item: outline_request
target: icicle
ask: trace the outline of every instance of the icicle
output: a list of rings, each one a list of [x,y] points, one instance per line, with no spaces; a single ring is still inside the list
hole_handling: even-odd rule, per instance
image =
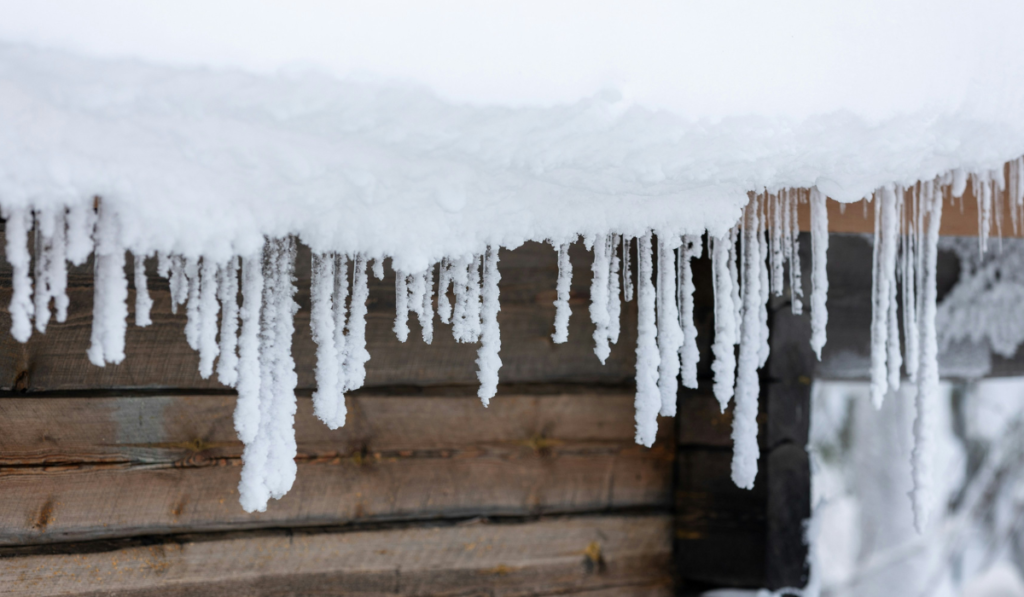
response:
[[[41,333],[45,333],[51,314],[49,306],[51,296],[49,276],[52,241],[55,225],[52,211],[44,210],[36,212],[35,216],[34,285],[33,293],[35,329]]]
[[[888,330],[886,316],[888,312],[887,304],[888,298],[887,279],[884,273],[884,245],[885,241],[883,217],[884,209],[882,205],[883,199],[881,192],[876,191],[874,195],[874,233],[872,263],[872,306],[870,361],[871,399],[876,408],[880,408],[887,390],[886,369],[886,347]]]
[[[433,265],[421,273],[421,278],[424,289],[421,299],[421,305],[417,313],[423,341],[427,344],[431,344],[433,337],[433,317],[434,315],[432,298],[433,294]]]
[[[338,365],[337,371],[339,393],[351,389],[347,376],[346,364],[348,349],[348,339],[346,335],[346,328],[348,324],[348,311],[347,302],[349,289],[348,262],[346,256],[338,254],[333,256],[334,282],[331,304],[332,309],[334,350]],[[348,412],[343,397],[337,405],[336,420],[340,426],[344,424],[344,420]]]
[[[488,247],[484,259],[484,265],[482,297],[483,301],[481,315],[483,323],[480,338],[481,343],[476,361],[478,368],[477,375],[481,385],[477,393],[486,408],[491,398],[495,396],[499,379],[498,372],[502,364],[499,354],[501,345],[500,332],[497,317],[500,310],[499,297],[499,282],[501,277],[498,268],[498,247]]]
[[[188,345],[194,350],[199,350],[200,323],[200,287],[199,266],[197,258],[185,258],[184,265],[184,274],[187,281],[187,288],[186,323],[184,331]]]
[[[769,199],[771,230],[771,291],[776,296],[782,296],[784,283],[784,259],[782,202],[779,195],[770,195]]]
[[[928,506],[932,482],[932,453],[934,440],[936,408],[939,389],[938,352],[935,323],[937,294],[936,279],[939,228],[941,223],[942,192],[937,183],[933,185],[925,182],[922,208],[928,209],[927,232],[922,245],[924,272],[924,283],[922,287],[921,336],[920,378],[915,399],[917,414],[913,425],[914,445],[912,453],[913,476],[914,484],[911,494],[915,523],[918,532],[923,532],[929,515]]]
[[[34,308],[32,298],[32,281],[30,275],[31,256],[28,247],[28,233],[31,226],[31,213],[25,208],[4,207],[3,214],[6,221],[6,257],[12,268],[12,285],[13,289],[9,306],[11,318],[11,334],[19,342],[27,342],[32,333],[32,318]]]
[[[222,306],[222,312],[220,328],[220,336],[219,357],[217,365],[218,378],[221,383],[230,387],[235,387],[238,379],[238,364],[239,358],[236,353],[238,342],[238,323],[239,311],[237,298],[238,294],[238,279],[239,257],[233,257],[219,269],[217,297]]]
[[[887,235],[886,244],[887,258],[891,263],[891,268],[887,273],[889,280],[888,286],[889,290],[887,319],[888,325],[887,363],[888,367],[888,387],[894,391],[900,388],[902,359],[899,333],[898,312],[897,261],[899,230],[899,214],[902,209],[902,189],[897,185],[891,201],[892,205],[886,209],[889,220],[886,224],[885,230]]]
[[[873,253],[873,290],[871,336],[871,399],[876,408],[880,408],[888,390],[896,388],[899,382],[899,344],[895,305],[897,230],[897,200],[892,187],[886,186],[875,193],[875,245]],[[897,385],[891,385],[894,377]]]
[[[991,181],[987,172],[986,175],[971,177],[976,182],[975,191],[976,197],[979,202],[979,245],[980,251],[983,255],[987,250],[988,244],[988,238],[990,234],[992,223],[992,204],[993,198]]]
[[[483,256],[474,256],[468,269],[467,292],[465,316],[465,326],[466,342],[479,342],[481,331],[481,299],[480,270]]]
[[[787,244],[791,244],[789,251],[789,273],[791,300],[791,312],[795,315],[801,315],[803,311],[803,302],[802,269],[800,255],[799,224],[798,217],[798,192],[788,196],[789,200],[789,211],[790,215],[788,224],[789,240]]]
[[[177,305],[186,304],[188,297],[188,282],[185,275],[183,258],[175,255],[169,257],[170,265],[169,286],[169,290],[171,301],[171,310],[172,314],[177,314]]]
[[[470,342],[468,331],[467,313],[469,297],[468,287],[469,279],[468,267],[473,258],[468,259],[462,258],[452,264],[452,280],[455,303],[452,318],[452,331],[454,339],[458,342]]]
[[[594,352],[603,365],[610,353],[609,338],[609,282],[610,262],[607,239],[606,235],[597,235],[593,245],[594,255],[592,266],[591,302],[589,308],[591,319],[595,326],[593,334],[594,344]],[[567,339],[568,332],[566,324],[565,335],[562,341]],[[556,313],[561,306],[560,301],[556,306]],[[558,285],[561,286],[561,278]],[[560,331],[556,329],[556,335]]]
[[[620,244],[616,235],[608,235],[609,270],[608,279],[609,284],[608,293],[609,300],[608,305],[608,338],[610,343],[616,344],[619,338],[621,330],[620,274],[619,270],[620,262],[617,252],[618,245]]]
[[[638,333],[636,353],[636,395],[635,400],[636,442],[649,447],[653,444],[657,431],[657,418],[661,405],[661,396],[658,386],[658,372],[660,358],[658,347],[656,316],[656,297],[652,282],[652,234],[648,232],[638,239],[638,271],[637,290],[638,312]]]
[[[439,265],[439,278],[437,294],[438,305],[437,310],[441,322],[445,324],[450,324],[452,316],[452,306],[449,300],[448,293],[448,289],[452,284],[452,275],[451,264],[447,258],[444,258]]]
[[[61,208],[55,213],[55,227],[52,239],[49,263],[48,283],[50,287],[49,295],[53,298],[57,322],[62,323],[66,321],[69,304],[69,298],[67,294],[67,238],[65,209]]]
[[[569,306],[570,290],[572,275],[572,268],[568,253],[569,243],[562,243],[557,247],[558,255],[558,275],[556,287],[557,296],[554,304],[556,309],[554,326],[555,330],[551,337],[555,344],[565,343],[568,339],[568,327],[571,310]]]
[[[395,288],[396,298],[395,302],[396,314],[393,330],[398,340],[403,343],[407,341],[409,332],[408,324],[409,302],[408,275],[403,272],[396,271],[396,281]]]
[[[346,335],[346,353],[345,368],[346,390],[356,390],[363,386],[366,374],[365,363],[371,358],[366,348],[366,337],[365,333],[367,309],[366,302],[369,296],[367,283],[366,258],[360,254],[355,258],[347,337]]]
[[[238,343],[239,354],[237,391],[238,396],[234,418],[234,425],[239,438],[245,444],[249,444],[254,440],[260,421],[260,412],[259,401],[261,378],[259,359],[260,351],[260,315],[262,311],[264,288],[264,278],[262,270],[262,255],[265,249],[261,248],[242,260],[242,293],[243,299],[240,311],[241,328]]]
[[[712,368],[714,379],[713,391],[723,413],[733,395],[736,364],[735,356],[736,332],[736,324],[733,294],[733,278],[729,267],[732,239],[732,231],[722,237],[711,239],[711,253],[713,274],[714,312],[715,333],[712,348],[713,357]]]
[[[758,307],[758,315],[760,323],[760,328],[758,352],[758,368],[762,367],[766,364],[770,351],[768,317],[767,306],[770,296],[768,265],[768,254],[767,215],[762,204],[767,203],[767,194],[765,194],[763,203],[759,202],[758,213],[758,235],[757,239],[759,244],[758,255],[759,286],[761,295]]]
[[[657,328],[657,340],[659,351],[658,386],[661,398],[660,416],[675,416],[680,366],[679,352],[683,342],[683,334],[679,324],[679,314],[677,300],[677,270],[675,260],[675,251],[680,241],[679,237],[663,233],[658,235],[658,261],[657,308],[656,318]]]
[[[201,378],[206,379],[212,375],[214,362],[219,352],[219,347],[217,341],[217,323],[219,311],[219,304],[217,300],[217,294],[218,282],[217,277],[218,265],[209,258],[202,258],[199,284],[200,290],[198,313],[199,370]],[[291,341],[290,336],[288,340],[290,346]]]
[[[68,209],[67,220],[67,258],[73,265],[83,265],[93,251],[93,233],[96,222],[96,214],[93,207],[94,200],[74,204]]]
[[[243,454],[243,467],[239,489],[240,503],[247,512],[265,511],[268,499],[281,497],[293,486],[296,470],[295,457],[297,450],[293,426],[296,407],[295,388],[297,382],[291,350],[291,338],[294,332],[294,315],[296,311],[294,277],[295,242],[291,238],[269,242],[264,257],[264,276],[268,279],[264,287],[260,332],[260,351],[259,426],[254,440],[245,446]]]
[[[759,457],[757,418],[759,397],[758,359],[761,331],[758,304],[761,300],[760,277],[761,266],[757,263],[761,257],[758,239],[758,204],[752,197],[746,208],[743,226],[744,241],[743,246],[743,312],[735,394],[732,437],[734,444],[731,474],[733,482],[740,488],[752,489],[757,471],[757,461]]]
[[[632,238],[624,235],[622,237],[622,281],[623,301],[628,302],[633,300],[634,291],[632,279],[631,254]]]
[[[384,277],[383,257],[373,259],[372,265],[372,269],[374,277],[379,281],[382,281]]]
[[[904,334],[906,355],[905,366],[908,377],[912,383],[917,383],[917,369],[919,360],[917,300],[918,276],[918,235],[916,226],[919,197],[919,187],[915,185],[911,191],[911,201],[909,213],[906,218],[906,227],[903,239],[903,272],[902,283]]]
[[[152,323],[151,316],[151,310],[153,303],[152,299],[149,294],[145,263],[145,256],[133,253],[134,282],[135,290],[135,325],[139,327],[146,327]]]
[[[743,311],[743,302],[741,298],[741,290],[740,286],[737,247],[740,240],[740,225],[738,224],[730,230],[730,235],[728,244],[729,256],[727,264],[729,273],[731,280],[731,294],[733,310],[733,318],[737,323],[737,327],[742,319]],[[737,333],[734,338],[735,345],[739,345],[741,341],[740,334]]]
[[[679,288],[680,324],[683,334],[683,342],[680,349],[681,365],[681,377],[683,386],[692,389],[697,389],[697,367],[699,360],[699,351],[697,345],[697,329],[694,323],[694,303],[693,294],[695,290],[692,274],[692,259],[700,259],[703,247],[700,236],[688,235],[683,238],[683,243],[680,251],[677,276]]]
[[[811,345],[818,359],[821,359],[821,351],[827,341],[826,328],[828,319],[827,304],[828,283],[827,274],[827,252],[829,243],[828,228],[828,216],[825,202],[827,198],[815,187],[810,192],[812,256],[811,328],[812,327]]]
[[[96,237],[94,279],[94,299],[91,344],[87,354],[91,363],[102,367],[106,363],[118,364],[124,360],[125,335],[127,322],[127,281],[125,277],[125,252],[119,243],[119,231],[116,216],[107,203],[100,203],[95,233]]]
[[[311,304],[310,323],[312,338],[317,345],[315,370],[316,388],[312,395],[315,415],[331,429],[337,429],[344,421],[338,422],[338,405],[344,401],[343,391],[339,382],[339,362],[335,337],[336,332],[332,296],[335,290],[335,259],[332,254],[312,253],[310,297]]]

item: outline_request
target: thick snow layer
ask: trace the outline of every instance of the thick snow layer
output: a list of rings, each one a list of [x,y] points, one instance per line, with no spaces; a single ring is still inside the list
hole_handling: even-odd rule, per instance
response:
[[[914,182],[960,166],[980,172],[1024,152],[1024,41],[1010,25],[1023,21],[1024,5],[942,6],[907,1],[890,5],[793,2],[783,9],[718,3],[697,6],[556,4],[543,10],[529,2],[423,8],[411,3],[351,3],[304,12],[282,4],[236,4],[128,3],[95,0],[3,6],[0,43],[0,196],[4,204],[42,206],[99,194],[121,215],[128,249],[210,255],[216,261],[255,250],[264,235],[296,234],[316,250],[394,256],[400,271],[420,271],[443,256],[481,254],[487,246],[610,232],[639,236],[648,228],[677,233],[723,232],[737,220],[748,190],[814,186],[837,200],[858,200],[882,184]],[[283,68],[297,62],[317,68]]]

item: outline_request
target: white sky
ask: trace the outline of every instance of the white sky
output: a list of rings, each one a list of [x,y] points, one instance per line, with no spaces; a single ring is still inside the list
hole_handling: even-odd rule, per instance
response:
[[[0,40],[77,50],[101,56],[126,56],[179,65],[231,66],[262,73],[298,66],[342,76],[357,74],[409,80],[424,84],[450,100],[502,104],[544,104],[569,102],[611,88],[647,106],[667,108],[690,118],[753,114],[801,117],[845,109],[870,120],[923,109],[953,111],[965,103],[992,112],[1019,106],[1024,68],[1024,2],[895,0],[742,2],[705,0],[686,2],[631,0],[627,2],[504,0],[369,1],[137,0],[0,0]]]

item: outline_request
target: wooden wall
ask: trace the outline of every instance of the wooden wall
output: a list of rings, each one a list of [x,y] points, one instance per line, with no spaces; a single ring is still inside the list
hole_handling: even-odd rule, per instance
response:
[[[624,307],[622,337],[603,367],[592,352],[589,313],[590,255],[574,244],[570,342],[558,346],[550,341],[557,262],[551,247],[532,243],[501,254],[502,386],[487,410],[476,399],[475,345],[454,344],[447,326],[436,323],[434,346],[423,345],[414,320],[409,341],[401,345],[390,331],[395,310],[393,277],[371,281],[367,387],[348,396],[349,419],[345,428],[331,432],[311,414],[314,350],[308,327],[308,252],[300,251],[295,353],[299,376],[297,480],[292,492],[260,514],[246,514],[236,502],[241,448],[232,428],[233,393],[197,373],[198,356],[184,343],[184,314],[171,315],[166,281],[150,277],[154,324],[145,330],[129,325],[126,360],[119,366],[93,367],[85,357],[91,323],[92,277],[90,266],[72,269],[70,318],[21,345],[9,337],[7,312],[0,315],[0,586],[13,595],[295,595],[556,594],[597,596],[692,594],[713,586],[791,586],[805,576],[800,526],[809,509],[809,475],[805,455],[808,381],[775,356],[764,383],[761,470],[754,491],[737,490],[729,478],[731,420],[710,395],[711,292],[707,260],[696,264],[701,389],[680,392],[680,417],[662,420],[656,445],[648,450],[633,442],[634,302]],[[0,306],[10,299],[10,271],[0,267]],[[773,351],[803,334],[796,326],[790,335],[773,334]],[[773,305],[774,329],[789,325],[781,305]]]

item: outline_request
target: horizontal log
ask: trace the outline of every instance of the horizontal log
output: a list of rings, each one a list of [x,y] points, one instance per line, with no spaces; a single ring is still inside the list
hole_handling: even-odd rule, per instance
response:
[[[969,183],[962,197],[945,201],[940,229],[941,236],[979,236],[979,205]],[[828,217],[829,231],[833,233],[874,233],[874,202],[863,200],[845,204],[832,200],[826,202]],[[1021,228],[1014,232],[1010,216],[1011,210],[1008,190],[995,195],[995,200],[1002,203],[1002,211],[1004,218],[1001,228],[997,225],[994,215],[988,232],[990,236],[1019,237],[1024,232]],[[801,231],[810,231],[810,208],[808,203],[801,203],[798,207],[798,218]],[[909,213],[910,197],[908,192],[906,205]]]
[[[655,447],[649,450],[633,443],[632,395],[620,393],[581,393],[556,395],[498,395],[485,410],[473,396],[357,396],[349,399],[350,419],[344,428],[332,432],[313,417],[311,399],[299,398],[296,427],[300,466],[294,488],[282,500],[271,502],[266,513],[246,514],[236,502],[241,449],[232,426],[233,396],[185,396],[0,399],[0,495],[0,545],[21,545],[179,532],[289,526],[317,526],[369,521],[600,511],[625,508],[669,508],[671,501],[673,446],[671,425],[663,424]]]
[[[671,519],[667,515],[587,517],[509,524],[467,524],[440,527],[343,532],[270,532],[206,538],[181,537],[165,543],[125,547],[108,551],[62,555],[32,555],[0,559],[0,583],[8,594],[40,597],[53,595],[261,597],[292,595],[515,595],[560,594],[596,597],[614,595],[670,596]]]
[[[86,356],[92,325],[92,293],[91,264],[72,269],[69,294],[71,303],[67,323],[51,322],[45,334],[35,333],[26,344],[17,343],[7,332],[11,323],[6,308],[10,298],[9,265],[0,269],[0,368],[0,390],[37,391],[68,391],[84,389],[223,389],[215,379],[202,379],[198,372],[198,355],[187,346],[183,332],[186,319],[183,308],[172,316],[166,280],[150,277],[150,291],[154,302],[151,326],[142,329],[133,325],[134,290],[130,290],[125,362],[100,368],[90,364]],[[615,384],[631,382],[634,372],[636,326],[635,303],[624,304],[621,336],[604,366],[595,356],[592,343],[593,325],[588,314],[591,255],[578,244],[571,250],[574,265],[569,342],[555,346],[552,340],[557,263],[550,247],[530,242],[514,251],[502,251],[501,311],[499,317],[502,344],[500,377],[503,383],[573,382]],[[366,386],[477,384],[476,345],[455,342],[448,327],[436,319],[433,345],[424,345],[414,316],[409,341],[400,344],[392,330],[394,317],[394,277],[390,270],[382,282],[372,278],[366,338],[371,359],[367,364]],[[315,348],[309,329],[308,250],[303,249],[297,259],[300,269],[297,300],[301,308],[296,317],[293,345],[299,388],[307,391],[314,387]]]

